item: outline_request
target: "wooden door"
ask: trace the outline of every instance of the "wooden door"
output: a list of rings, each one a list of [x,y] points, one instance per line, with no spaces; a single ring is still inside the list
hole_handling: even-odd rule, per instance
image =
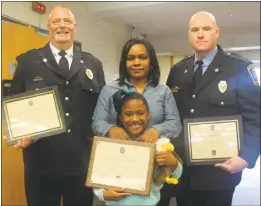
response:
[[[16,62],[16,56],[25,52],[31,49],[36,48],[43,47],[48,41],[48,37],[42,36],[36,33],[34,28],[29,27],[9,22],[2,20],[2,79],[9,80],[13,79],[13,75],[8,68],[11,64]],[[8,147],[5,142],[2,141],[2,206],[27,205],[26,202],[24,186],[24,170],[23,165],[22,150],[17,150],[12,147]]]

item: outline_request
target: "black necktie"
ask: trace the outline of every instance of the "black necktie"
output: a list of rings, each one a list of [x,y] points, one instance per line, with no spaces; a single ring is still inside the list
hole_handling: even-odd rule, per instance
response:
[[[199,83],[201,79],[202,75],[202,71],[203,73],[202,68],[203,62],[202,60],[198,60],[197,59],[196,64],[198,64],[198,67],[194,73],[194,87],[196,87]]]
[[[61,57],[61,58],[59,62],[59,68],[67,75],[69,72],[69,64],[67,58],[65,57],[66,53],[64,50],[62,50],[58,53]]]

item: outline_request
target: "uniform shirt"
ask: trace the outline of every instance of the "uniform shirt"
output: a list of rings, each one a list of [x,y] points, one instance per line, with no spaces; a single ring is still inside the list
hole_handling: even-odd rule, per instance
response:
[[[160,136],[165,136],[171,138],[178,136],[181,131],[182,127],[180,121],[179,113],[177,109],[176,103],[172,94],[171,90],[165,85],[159,84],[154,88],[149,82],[143,92],[143,94],[146,99],[147,100],[151,115],[149,122],[149,127],[155,127],[159,132]],[[115,111],[113,102],[112,95],[120,89],[126,90],[128,89],[134,92],[136,90],[135,86],[126,80],[125,85],[121,86],[118,85],[118,81],[114,81],[104,86],[99,97],[94,113],[93,117],[92,128],[95,135],[101,136],[105,136],[111,127],[116,125],[117,115],[116,111]]]
[[[152,182],[150,194],[149,196],[134,195],[128,196],[118,201],[105,201],[105,204],[109,206],[122,206],[126,205],[133,206],[147,205],[152,206],[156,206],[160,199],[160,191],[163,185],[159,186],[157,186],[153,183]],[[177,177],[175,178],[179,179],[182,173],[183,168],[181,163],[179,162],[178,161],[178,165],[174,172],[172,173],[171,174],[172,177]],[[93,189],[94,194],[97,196],[100,201],[104,201],[103,195],[104,189]]]
[[[207,56],[202,59],[203,63],[202,68],[202,75],[204,74],[211,62],[212,62],[218,51],[217,46],[214,51],[213,51]],[[195,55],[194,68],[194,72],[195,72],[199,65],[195,63],[198,61],[196,60],[201,60]]]
[[[73,46],[64,52],[66,52],[65,58],[68,60],[69,65],[69,69],[70,69],[72,64],[73,58]],[[59,50],[51,44],[51,41],[50,43],[50,47],[53,54],[58,65],[59,65],[59,60],[60,62],[61,57],[58,53],[61,51]]]

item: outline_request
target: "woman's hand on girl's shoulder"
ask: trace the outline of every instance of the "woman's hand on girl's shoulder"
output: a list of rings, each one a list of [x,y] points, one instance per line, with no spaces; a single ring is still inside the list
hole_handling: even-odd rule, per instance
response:
[[[116,126],[114,126],[110,128],[109,132],[109,136],[114,139],[129,140],[130,138],[129,136],[123,128]]]
[[[159,138],[159,133],[157,129],[155,128],[150,128],[146,130],[145,130],[143,134],[138,138],[138,141],[141,141],[149,143],[155,143]]]

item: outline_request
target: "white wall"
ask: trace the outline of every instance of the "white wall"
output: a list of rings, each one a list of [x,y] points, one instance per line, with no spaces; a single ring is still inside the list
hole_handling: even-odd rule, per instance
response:
[[[159,55],[161,56],[157,56],[159,64],[161,74],[160,81],[163,84],[165,84],[170,70],[170,59],[171,57],[167,55]]]
[[[125,25],[123,25],[117,22],[108,22],[103,20],[88,13],[85,2],[43,2],[45,6],[46,4],[47,10],[46,14],[42,15],[32,11],[31,7],[31,2],[2,2],[2,14],[13,18],[19,20],[23,21],[35,26],[39,27],[43,29],[47,29],[47,24],[48,16],[50,11],[54,6],[59,5],[69,7],[74,14],[76,19],[77,28],[76,35],[76,40],[82,42],[82,50],[91,53],[102,61],[104,67],[106,82],[110,81],[118,77],[118,72],[119,62],[121,50],[125,42],[129,36],[129,28]]]
[[[160,81],[162,84],[166,84],[167,79],[169,74],[170,68],[175,64],[182,60],[186,55],[177,55],[173,56],[169,55],[157,55],[158,60],[160,68],[161,76]],[[173,63],[172,65],[170,64]]]
[[[149,39],[153,45],[157,53],[162,53],[169,52],[175,54],[186,54],[191,51],[192,53],[192,49],[188,41],[188,36],[186,32],[181,36],[164,34],[163,34],[159,36],[150,36]],[[250,32],[234,34],[229,33],[225,33],[221,30],[220,36],[218,40],[218,44],[220,44],[223,48],[236,47],[260,46],[260,31],[253,32],[249,33]]]
[[[191,55],[192,54],[188,54],[186,55],[174,55],[173,58],[173,65],[177,64],[179,62],[187,56]]]

